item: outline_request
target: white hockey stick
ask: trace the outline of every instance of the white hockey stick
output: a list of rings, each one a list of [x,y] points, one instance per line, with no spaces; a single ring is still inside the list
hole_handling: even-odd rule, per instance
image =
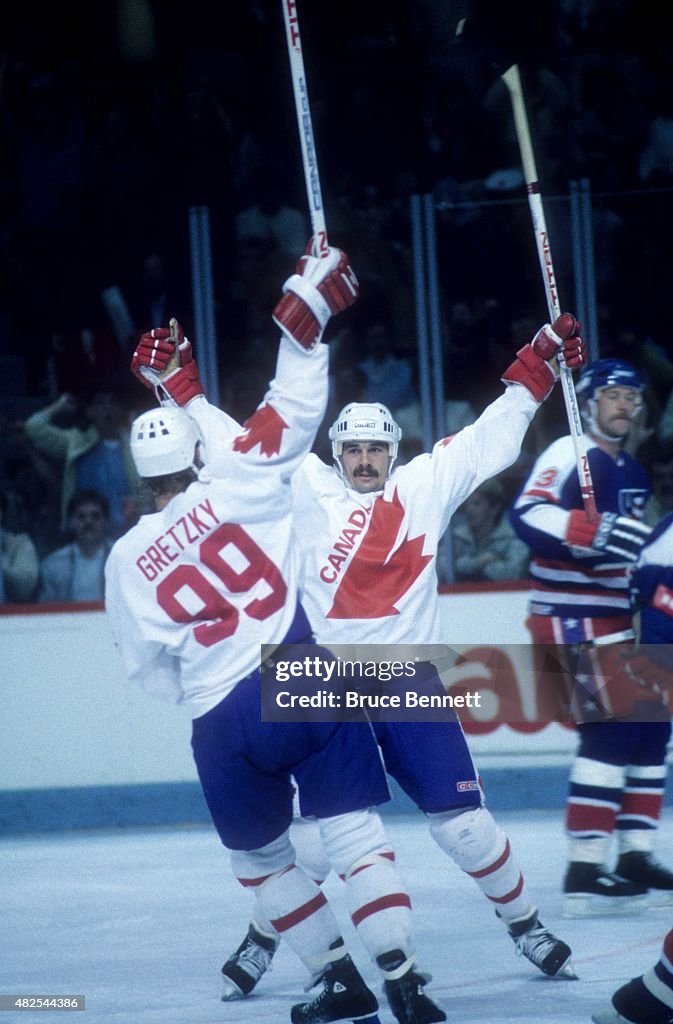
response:
[[[550,319],[552,323],[561,313],[549,240],[544,213],[518,65],[514,64],[502,76],[510,94],[532,221],[540,266],[542,274]],[[567,415],[574,446],[576,462],[584,508],[589,519],[595,522],[598,518],[594,488],[589,466],[585,439],[571,372],[565,363],[563,356],[559,356],[560,375]]]
[[[305,181],[314,245],[314,256],[326,256],[328,252],[328,243],[317,160],[304,66],[297,11],[294,0],[281,0],[284,17],[287,44],[301,147]]]

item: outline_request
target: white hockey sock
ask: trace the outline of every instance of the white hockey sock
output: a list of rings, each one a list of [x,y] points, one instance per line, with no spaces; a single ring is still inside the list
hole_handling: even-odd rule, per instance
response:
[[[318,884],[322,883],[330,872],[330,864],[324,849],[317,819],[295,817],[290,828],[290,838],[296,851],[296,864],[312,879]],[[261,933],[274,937],[278,934],[260,906],[259,900],[255,899],[252,923]]]
[[[280,874],[274,875],[262,883],[257,890],[258,905],[272,926],[288,944],[311,973],[315,975],[329,962],[344,955],[346,951],[343,945],[336,951],[329,948],[340,939],[340,929],[323,892],[300,868],[295,866]]]
[[[232,870],[241,884],[255,893],[259,915],[254,914],[260,925],[263,921],[271,926],[269,933],[278,932],[314,976],[328,963],[345,952],[342,942],[339,954],[329,948],[332,944],[341,943],[339,926],[321,889],[294,862],[295,853],[288,836],[286,832],[265,846],[253,851],[231,851]]]
[[[413,944],[411,917],[411,901],[402,884],[394,863],[394,854],[389,847],[368,854],[353,865],[345,877],[348,908],[354,925],[363,944],[373,959],[394,949],[399,949],[407,956],[412,956]]]
[[[610,841],[610,836],[605,837],[583,838],[569,838],[568,845],[568,862],[576,862],[589,863],[605,867],[609,855]]]
[[[372,958],[395,949],[401,950],[405,956],[411,955],[413,944],[411,921],[411,902],[395,866],[393,853],[378,814],[371,809],[320,820],[321,835],[332,866],[346,882],[347,903],[352,920],[365,947]]]
[[[431,834],[442,850],[450,856],[461,869],[472,877],[483,893],[494,905],[503,921],[508,922],[525,917],[533,908],[521,870],[511,851],[509,840],[485,807],[457,813],[429,814]]]

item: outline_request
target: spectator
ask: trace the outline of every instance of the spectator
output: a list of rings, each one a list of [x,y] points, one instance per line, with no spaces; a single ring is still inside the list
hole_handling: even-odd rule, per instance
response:
[[[520,579],[526,577],[531,550],[516,535],[505,514],[506,494],[504,485],[495,477],[486,481],[468,497],[454,521],[452,534],[455,574],[456,581],[490,581]]]
[[[10,532],[3,527],[6,499],[3,492],[0,496],[0,604],[27,603],[33,599],[38,581],[38,556],[33,542],[27,534]]]
[[[3,469],[4,481],[3,487],[4,521],[6,528],[15,533],[28,533],[36,548],[39,560],[61,544],[63,539],[60,528],[60,482],[59,473],[48,458],[39,452],[29,439],[23,421],[16,421],[11,426],[7,436],[11,439],[11,454],[6,458]]]
[[[641,424],[640,435],[648,433],[648,428],[659,421],[665,403],[673,384],[673,361],[659,342],[651,335],[643,317],[636,314],[628,317],[620,323],[616,323],[613,318],[602,325],[602,331],[607,339],[605,355],[627,361],[637,368],[643,377],[645,386],[644,399],[648,418]]]
[[[649,184],[656,183],[661,184],[670,182],[673,177],[673,118],[669,110],[664,114],[660,114],[653,119],[650,125],[648,141],[641,155],[638,168],[639,176],[643,182]]]
[[[68,504],[67,513],[72,542],[52,553],[42,562],[39,600],[44,602],[89,601],[102,601],[104,597],[104,566],[112,546],[107,534],[109,515],[109,504],[103,495],[93,490],[83,490],[73,495]]]
[[[648,460],[648,466],[652,482],[652,493],[646,509],[646,522],[653,527],[665,516],[673,511],[673,436],[666,440],[656,442],[651,456]]]
[[[395,417],[402,431],[403,437],[406,442],[413,442],[421,451],[427,447],[423,429],[421,404],[418,400],[413,403],[398,410]],[[477,418],[477,413],[469,402],[459,399],[446,399],[445,404],[445,414],[443,426],[444,436],[450,436],[457,433],[470,424]]]
[[[37,448],[63,464],[61,503],[63,528],[67,526],[69,502],[76,490],[97,490],[106,497],[110,511],[108,525],[110,537],[120,537],[136,519],[138,507],[138,477],[132,462],[128,441],[128,429],[124,421],[124,409],[116,395],[110,390],[99,388],[92,396],[85,409],[86,423],[82,426],[59,426],[58,421],[63,414],[75,414],[79,409],[78,401],[70,394],[65,392],[52,404],[32,415],[26,422],[26,432]]]
[[[365,401],[384,404],[394,412],[415,402],[417,398],[413,384],[413,374],[410,359],[395,354],[395,345],[390,325],[384,317],[378,317],[364,331],[364,343],[366,358],[357,365],[366,374]]]
[[[673,442],[673,388],[669,394],[657,425],[656,434],[657,438],[663,442]]]

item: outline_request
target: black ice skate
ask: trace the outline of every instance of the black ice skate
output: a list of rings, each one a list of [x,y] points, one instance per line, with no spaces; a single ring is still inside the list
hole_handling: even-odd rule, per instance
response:
[[[344,1021],[363,1022],[367,1024],[381,1024],[377,1015],[378,1005],[376,997],[367,987],[350,957],[347,955],[328,966],[316,982],[323,981],[323,990],[314,1000],[293,1006],[291,1012],[291,1024],[333,1024]]]
[[[620,855],[615,870],[618,875],[632,882],[656,891],[650,894],[659,905],[673,903],[673,872],[656,860],[651,852],[630,851]]]
[[[562,979],[575,980],[577,976],[571,962],[572,951],[567,944],[555,936],[543,926],[537,915],[537,910],[533,910],[528,916],[507,924],[509,933],[515,944],[518,955],[522,955],[547,976]]]
[[[571,862],[568,867],[563,886],[565,896],[562,913],[564,917],[608,916],[627,914],[637,914],[643,911],[647,904],[647,887],[641,884],[624,878],[616,873],[610,873],[600,865],[582,862]]]
[[[447,1020],[446,1014],[424,993],[423,988],[431,979],[429,975],[418,972],[412,963],[400,977],[395,977],[397,969],[403,968],[406,958],[400,950],[394,950],[377,958],[377,963],[384,973],[391,976],[384,981],[384,989],[392,1012],[399,1024],[436,1024]]]
[[[261,933],[251,924],[244,940],[235,952],[230,956],[221,969],[223,980],[223,989],[221,1000],[226,1001],[244,998],[250,994],[259,980],[269,967],[280,941],[278,937]]]
[[[664,1005],[660,1000],[656,999],[643,983],[642,978],[638,977],[632,980],[615,992],[612,998],[612,1006],[596,1013],[592,1017],[593,1024],[673,1024],[673,1009]]]

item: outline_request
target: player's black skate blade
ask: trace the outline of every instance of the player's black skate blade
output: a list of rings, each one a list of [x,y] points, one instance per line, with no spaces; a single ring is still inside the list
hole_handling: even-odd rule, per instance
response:
[[[223,989],[220,1001],[228,1001],[246,998],[251,993],[262,976],[270,968],[272,959],[279,944],[280,939],[261,933],[251,924],[243,941],[235,952],[230,956],[221,969]]]
[[[593,1024],[673,1024],[673,1009],[664,1005],[660,1000],[656,999],[643,983],[642,977],[636,977],[616,991],[612,997],[612,1006],[596,1013],[592,1017]]]
[[[568,866],[563,886],[564,896],[562,917],[620,916],[640,914],[647,906],[647,887],[608,871],[600,865],[581,862],[571,862]]]
[[[375,995],[367,987],[350,957],[347,955],[328,966],[319,980],[323,982],[323,988],[319,995],[313,1000],[293,1006],[291,1010],[291,1024],[337,1024],[337,1022],[357,1022],[357,1024],[380,1024],[378,1016],[378,1002]]]
[[[517,954],[524,957],[548,977],[563,980],[577,980],[577,975],[571,961],[572,952],[569,946],[544,927],[535,910],[524,918],[508,923],[508,933],[515,943]],[[496,916],[501,917],[500,913],[496,910]]]
[[[446,1013],[424,993],[424,986],[431,980],[430,975],[419,973],[412,964],[400,977],[395,977],[396,969],[403,969],[406,958],[400,950],[395,950],[377,957],[377,963],[384,973],[391,975],[384,982],[384,990],[392,1012],[399,1024],[439,1024],[447,1020]]]

